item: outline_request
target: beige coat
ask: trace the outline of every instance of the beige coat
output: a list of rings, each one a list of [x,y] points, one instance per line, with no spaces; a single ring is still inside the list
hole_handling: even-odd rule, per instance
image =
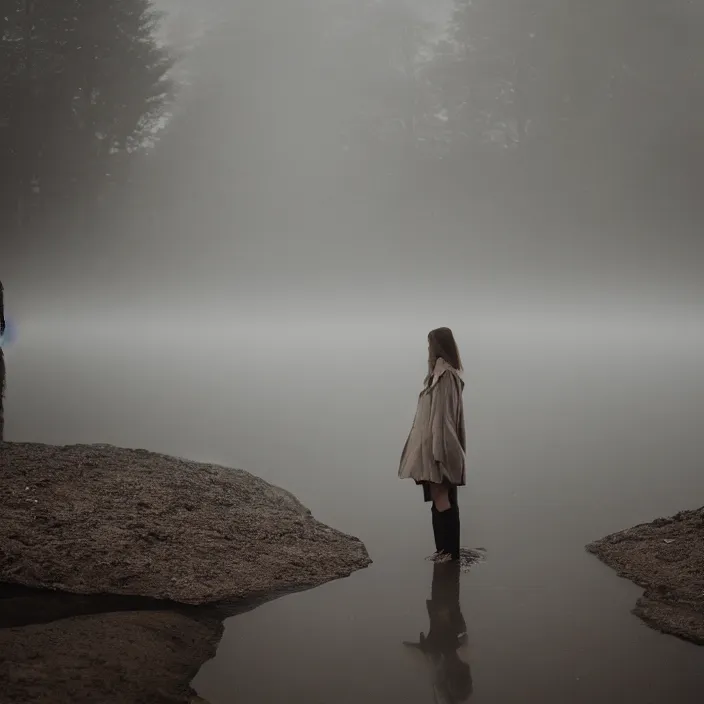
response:
[[[420,394],[413,424],[402,453],[398,475],[402,478],[410,478],[419,483],[426,482],[441,483],[445,482],[455,486],[465,486],[465,452],[466,448],[464,414],[462,394],[464,385],[460,372],[439,358],[432,376]]]

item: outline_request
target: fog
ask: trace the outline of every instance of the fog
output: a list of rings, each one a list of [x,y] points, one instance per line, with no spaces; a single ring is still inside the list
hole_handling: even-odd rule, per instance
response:
[[[3,75],[0,109],[0,276],[18,340],[6,349],[5,440],[55,443],[106,442],[244,468],[295,493],[319,519],[362,538],[375,562],[369,569],[311,592],[290,596],[229,621],[216,658],[202,669],[193,685],[208,702],[431,702],[424,671],[397,646],[422,629],[429,584],[430,520],[415,487],[397,481],[396,470],[426,366],[426,336],[431,327],[452,326],[465,364],[469,480],[461,502],[464,544],[487,549],[487,562],[463,577],[461,599],[469,627],[476,702],[700,703],[704,672],[701,650],[645,629],[629,612],[639,593],[583,552],[584,544],[612,531],[701,504],[704,395],[704,288],[702,86],[704,10],[693,2],[531,0],[159,0],[160,20],[150,20],[148,0],[116,0],[100,15],[93,5],[64,0],[4,0],[1,24]]]
[[[288,596],[228,621],[215,658],[205,664],[192,684],[212,704],[328,701],[432,703],[426,667],[400,645],[426,627],[431,565],[422,559],[433,551],[429,516],[416,487],[397,480],[398,457],[414,412],[417,391],[425,371],[425,321],[404,320],[392,326],[359,318],[353,326],[312,317],[288,321],[250,318],[224,330],[203,327],[192,337],[168,322],[157,329],[144,322],[111,326],[95,320],[62,335],[60,325],[29,328],[8,354],[7,439],[55,443],[106,442],[243,468],[294,492],[320,519],[363,539],[375,564],[351,577],[299,595]],[[697,504],[703,492],[701,419],[704,408],[701,339],[668,332],[657,341],[650,326],[635,340],[603,326],[590,336],[550,335],[548,329],[483,331],[459,325],[455,328],[465,364],[469,483],[461,497],[463,544],[487,549],[487,560],[461,580],[461,602],[470,637],[466,658],[474,676],[474,702],[518,702],[540,691],[547,702],[592,702],[598,696],[610,704],[658,701],[698,704],[704,670],[701,649],[648,630],[629,612],[641,590],[616,576],[583,551],[584,544],[607,533]]]
[[[620,35],[625,9],[613,10],[601,57],[583,57],[579,43],[570,50],[563,43],[584,38],[606,10],[576,11],[571,24],[556,30],[553,5],[537,0],[527,19],[507,0],[493,8],[476,3],[476,29],[452,30],[453,3],[392,0],[376,4],[296,2],[160,2],[166,15],[158,37],[178,59],[170,74],[175,80],[174,98],[162,108],[155,147],[132,158],[125,175],[101,193],[102,210],[92,220],[69,218],[71,200],[55,199],[5,246],[3,274],[16,316],[112,315],[139,307],[155,320],[176,306],[192,322],[216,310],[247,309],[262,315],[284,310],[302,314],[362,314],[381,309],[391,318],[439,308],[514,316],[518,306],[551,310],[558,300],[572,320],[584,309],[661,311],[666,320],[678,309],[699,310],[702,291],[701,202],[691,192],[697,177],[695,118],[672,102],[686,100],[696,115],[699,79],[694,67],[702,12],[685,2],[662,17],[640,2]],[[461,53],[435,66],[449,49],[438,43],[442,35],[460,41],[481,51],[482,34],[496,32],[492,51],[510,52],[518,40],[535,76],[510,88],[511,98],[495,97],[490,86],[519,78],[486,55],[487,76],[463,67]],[[641,44],[650,35],[675,79],[666,90]],[[464,94],[477,94],[473,114],[461,107]],[[77,150],[63,155],[65,168],[80,158]],[[600,80],[611,82],[603,94],[594,93]],[[585,111],[561,108],[580,101]],[[516,91],[533,91],[520,104]]]

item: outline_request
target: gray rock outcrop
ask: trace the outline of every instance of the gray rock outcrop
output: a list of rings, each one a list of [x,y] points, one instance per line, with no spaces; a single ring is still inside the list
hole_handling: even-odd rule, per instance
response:
[[[660,518],[608,536],[587,546],[587,550],[597,556],[606,564],[617,571],[618,575],[632,581],[646,590],[637,603],[633,612],[653,628],[704,646],[704,507],[697,510],[684,511],[670,518]]]
[[[199,463],[152,452],[101,445],[56,446],[7,442],[0,447],[0,582],[86,594],[136,595],[190,604],[250,600],[311,587],[348,575],[372,562],[361,541],[318,522],[293,495],[242,470]]]

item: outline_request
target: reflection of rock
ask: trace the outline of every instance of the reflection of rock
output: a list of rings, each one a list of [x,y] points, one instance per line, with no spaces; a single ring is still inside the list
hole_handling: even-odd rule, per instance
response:
[[[102,445],[56,447],[37,444],[7,443],[0,454],[0,505],[0,581],[83,594],[105,593],[146,596],[193,604],[220,601],[254,600],[316,585],[345,576],[371,563],[363,543],[317,521],[294,496],[244,471],[198,463],[154,453]]]
[[[682,512],[671,518],[661,518],[606,537],[587,546],[588,550],[618,572],[619,576],[629,579],[645,589],[644,595],[638,600],[634,613],[655,629],[704,645],[704,507],[697,510]]]
[[[34,704],[143,704],[147,702],[168,702],[172,704],[189,704],[195,695],[188,684],[203,663],[213,656],[222,632],[221,620],[207,609],[157,610],[126,610],[131,604],[101,603],[101,597],[77,597],[37,594],[0,599],[0,635],[0,701],[9,703],[30,702]],[[24,625],[6,627],[8,620],[24,621]],[[70,609],[82,615],[68,616]],[[137,602],[131,607],[140,609],[143,604]]]

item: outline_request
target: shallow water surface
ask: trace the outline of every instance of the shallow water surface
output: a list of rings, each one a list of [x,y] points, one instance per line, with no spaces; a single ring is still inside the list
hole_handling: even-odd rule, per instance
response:
[[[434,703],[430,669],[423,655],[402,645],[427,631],[432,565],[423,559],[433,550],[429,511],[415,486],[396,479],[397,458],[410,425],[423,372],[424,330],[402,329],[327,336],[310,351],[310,338],[287,328],[199,336],[198,343],[184,346],[178,335],[150,328],[123,344],[116,333],[93,326],[57,338],[41,327],[26,329],[22,342],[8,352],[6,439],[55,443],[104,442],[149,449],[244,468],[294,492],[322,520],[363,539],[375,564],[349,578],[279,599],[229,620],[216,657],[201,668],[193,687],[212,704]],[[463,545],[486,548],[486,561],[461,576],[460,601],[469,636],[463,655],[472,668],[473,702],[497,704],[544,702],[579,704],[699,704],[704,686],[704,650],[652,631],[629,613],[640,592],[585,552],[584,543],[633,524],[701,505],[704,492],[702,417],[704,405],[703,351],[688,339],[648,344],[610,340],[595,330],[591,344],[544,338],[505,340],[476,335],[469,329],[457,331],[466,365],[465,397],[469,451],[468,486],[460,493]]]

